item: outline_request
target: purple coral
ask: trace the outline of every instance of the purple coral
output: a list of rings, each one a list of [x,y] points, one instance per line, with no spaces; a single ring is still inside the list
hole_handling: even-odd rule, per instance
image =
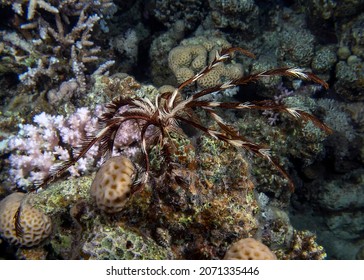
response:
[[[97,129],[98,120],[90,112],[87,108],[80,108],[68,118],[61,116],[54,116],[44,113],[35,116],[33,120],[36,125],[29,124],[21,125],[18,135],[14,136],[9,139],[9,147],[11,154],[9,158],[11,167],[10,170],[10,180],[21,188],[27,188],[36,182],[48,175],[51,168],[58,160],[68,160],[72,155],[72,151],[71,147],[76,147],[80,144],[82,139],[91,134]],[[89,152],[84,159],[80,160],[77,165],[69,168],[71,175],[77,176],[84,172],[95,164],[95,159],[98,153],[98,147],[94,146]]]
[[[73,114],[66,118],[62,116],[55,116],[44,113],[34,116],[33,120],[35,124],[30,124],[20,125],[20,130],[16,136],[12,136],[9,140],[9,150],[11,154],[9,158],[10,164],[10,180],[19,188],[29,189],[33,184],[42,180],[49,175],[51,168],[60,162],[67,161],[74,157],[75,153],[74,148],[78,148],[83,144],[83,140],[97,132],[99,125],[97,116],[101,115],[103,110],[100,106],[95,109],[94,115],[88,108],[80,108]],[[114,154],[132,156],[136,154],[136,147],[130,147],[131,144],[140,139],[139,127],[135,121],[128,121],[121,126],[115,138]],[[97,165],[100,158],[98,145],[94,145],[86,154],[85,157],[81,158],[76,165],[70,167],[68,170],[72,176],[79,176]]]
[[[284,103],[284,99],[294,94],[294,91],[291,91],[286,88],[281,82],[277,88],[278,91],[277,92],[273,98],[273,101],[275,105],[283,105]],[[268,118],[268,124],[272,126],[276,125],[279,119],[280,114],[271,110],[264,110],[262,114]]]

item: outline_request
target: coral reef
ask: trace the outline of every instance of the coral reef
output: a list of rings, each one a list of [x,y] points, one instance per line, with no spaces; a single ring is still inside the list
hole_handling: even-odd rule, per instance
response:
[[[0,156],[1,258],[36,259],[223,259],[226,252],[241,240],[260,240],[280,259],[325,259],[358,259],[363,259],[363,172],[364,154],[363,65],[364,53],[362,0],[257,1],[251,0],[116,1],[56,0],[0,0],[0,10],[3,20],[0,24]],[[41,238],[30,241],[28,222],[32,215],[48,216],[34,227]],[[110,172],[109,156],[121,158],[128,168],[126,173]],[[113,185],[104,184],[107,179],[126,181],[115,185],[121,196],[109,192]],[[334,131],[328,138],[321,128],[318,118]],[[8,212],[9,194],[17,197]],[[52,230],[42,222],[52,220]],[[232,54],[238,50],[249,58]],[[318,82],[321,86],[307,82],[302,79]],[[67,170],[67,176],[60,175]]]
[[[18,76],[23,91],[53,91],[48,94],[48,98],[54,103],[62,98],[62,94],[68,95],[65,101],[85,93],[88,87],[89,75],[92,70],[96,73],[105,69],[105,59],[99,58],[101,48],[95,44],[94,30],[102,18],[110,15],[113,4],[110,0],[89,2],[85,1],[69,1],[57,3],[53,0],[51,4],[44,1],[28,1],[26,18],[24,12],[25,1],[2,1],[4,5],[12,5],[14,13],[11,21],[17,31],[0,30],[0,36],[2,43],[1,73],[15,72]],[[39,8],[47,12],[35,12]],[[54,96],[58,90],[61,96]],[[69,90],[65,89],[68,82]]]

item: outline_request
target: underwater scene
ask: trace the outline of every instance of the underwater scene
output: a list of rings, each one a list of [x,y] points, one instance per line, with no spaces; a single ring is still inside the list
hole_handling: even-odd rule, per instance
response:
[[[219,260],[223,259],[246,260],[364,260],[364,0],[96,0],[0,0],[0,259],[115,260]]]

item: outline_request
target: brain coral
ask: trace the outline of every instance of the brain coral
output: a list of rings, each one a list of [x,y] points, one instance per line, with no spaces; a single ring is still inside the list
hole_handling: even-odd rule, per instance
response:
[[[135,173],[135,169],[133,164],[128,158],[121,156],[113,157],[106,161],[97,173],[91,187],[91,196],[95,198],[98,208],[108,213],[116,213],[121,211],[131,190],[131,186],[133,182],[133,178]]]
[[[187,80],[200,71],[209,63],[214,59],[217,50],[227,48],[232,46],[224,38],[199,36],[191,38],[182,41],[180,45],[174,48],[170,51],[168,60],[169,66],[176,78],[178,83],[182,83]],[[198,85],[204,88],[207,87],[212,87],[228,80],[232,80],[241,77],[243,73],[241,64],[235,63],[237,64],[223,65],[224,64],[219,65],[212,71],[197,81]]]
[[[252,238],[246,238],[238,241],[232,244],[226,253],[224,257],[225,260],[275,260],[276,258],[275,254],[264,244]]]
[[[20,224],[22,231],[21,235],[17,235],[16,232],[14,218],[20,204],[25,196],[23,193],[14,193],[9,195],[0,202],[0,235],[11,243],[27,247],[31,247],[37,245],[50,235],[52,226],[50,218],[40,211],[26,203],[23,203],[20,214]]]

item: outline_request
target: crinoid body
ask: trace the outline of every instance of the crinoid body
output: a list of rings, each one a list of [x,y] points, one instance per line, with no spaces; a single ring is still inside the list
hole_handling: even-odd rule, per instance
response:
[[[43,186],[58,177],[85,155],[90,148],[97,143],[101,144],[101,152],[105,160],[112,155],[115,138],[123,123],[130,121],[136,121],[140,128],[140,144],[142,153],[144,157],[144,176],[140,177],[140,183],[146,183],[150,174],[150,163],[149,154],[152,148],[159,145],[166,162],[172,164],[166,164],[166,168],[172,165],[173,142],[170,135],[180,135],[186,137],[180,125],[185,123],[216,139],[223,141],[236,147],[242,148],[268,160],[291,182],[288,175],[272,157],[268,148],[254,143],[242,135],[222,118],[217,111],[219,108],[225,110],[229,109],[240,110],[267,110],[290,114],[293,118],[305,121],[311,121],[317,126],[327,132],[331,131],[327,126],[310,114],[299,109],[286,107],[281,104],[277,104],[270,100],[255,102],[219,102],[209,99],[214,93],[256,81],[265,77],[283,76],[315,82],[327,89],[328,84],[313,74],[298,68],[284,67],[255,73],[208,88],[200,90],[186,97],[181,96],[187,87],[206,75],[220,64],[232,58],[233,54],[237,52],[253,58],[255,56],[242,48],[230,48],[217,52],[212,62],[198,73],[178,86],[174,91],[159,94],[152,100],[145,98],[133,98],[117,97],[110,103],[106,105],[106,111],[101,117],[101,128],[96,134],[85,140],[76,157],[57,166],[53,169],[49,177],[45,178],[39,185]],[[216,124],[219,129],[212,129],[205,126],[195,113],[196,109],[203,110]],[[293,183],[289,184],[293,191]]]

